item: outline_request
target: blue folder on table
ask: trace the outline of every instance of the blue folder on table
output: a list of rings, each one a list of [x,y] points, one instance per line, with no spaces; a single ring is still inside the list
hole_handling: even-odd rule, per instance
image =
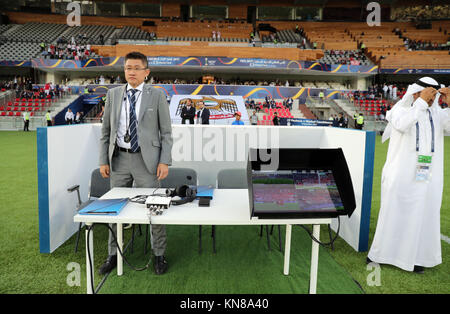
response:
[[[99,199],[95,200],[85,207],[78,211],[79,214],[86,215],[109,215],[113,216],[118,215],[128,202],[130,200],[127,198],[119,198],[117,199]]]
[[[215,188],[211,185],[207,185],[209,186],[198,186],[197,188],[197,192],[196,194],[197,198],[203,197],[206,198],[213,199],[214,189]]]

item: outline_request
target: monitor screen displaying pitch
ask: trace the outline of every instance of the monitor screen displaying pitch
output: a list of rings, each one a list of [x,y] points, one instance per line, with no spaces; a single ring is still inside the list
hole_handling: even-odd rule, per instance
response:
[[[344,207],[333,174],[331,170],[311,170],[291,170],[263,171],[253,170],[251,175],[254,210],[259,213],[269,212],[275,214],[276,212],[280,213],[318,213],[343,211]]]

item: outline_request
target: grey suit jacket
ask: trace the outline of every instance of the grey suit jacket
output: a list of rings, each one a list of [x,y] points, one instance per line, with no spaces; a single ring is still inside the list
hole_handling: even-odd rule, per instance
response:
[[[158,164],[161,163],[171,165],[172,161],[171,152],[173,143],[171,121],[169,107],[164,92],[153,87],[144,84],[138,119],[138,141],[143,159],[148,171],[152,174],[156,174]],[[112,172],[112,158],[116,141],[117,130],[120,118],[120,114],[125,94],[126,85],[124,85],[108,90],[106,97],[100,140],[100,150],[99,165],[110,165]]]

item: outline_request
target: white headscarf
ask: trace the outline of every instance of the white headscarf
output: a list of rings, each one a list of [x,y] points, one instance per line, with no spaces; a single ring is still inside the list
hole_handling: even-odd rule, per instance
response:
[[[393,112],[394,112],[400,108],[407,108],[411,107],[414,101],[413,94],[420,92],[427,87],[433,87],[439,89],[440,86],[437,81],[430,77],[422,77],[414,83],[408,86],[408,88],[404,96],[395,104],[391,110],[387,112],[386,117],[388,121]],[[383,133],[382,140],[382,144],[390,137],[392,130],[392,125],[389,121]],[[439,93],[437,93],[436,97],[433,103],[432,107],[438,106]]]

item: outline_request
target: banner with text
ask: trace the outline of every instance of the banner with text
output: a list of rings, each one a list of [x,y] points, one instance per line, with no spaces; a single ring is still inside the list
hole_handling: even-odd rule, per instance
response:
[[[235,112],[239,111],[241,114],[241,119],[246,125],[249,124],[249,119],[242,96],[229,96],[207,95],[173,95],[170,102],[170,111],[172,122],[176,124],[182,124],[181,112],[182,110],[190,100],[195,109],[196,115],[193,122],[198,123],[198,114],[203,104],[205,109],[209,110],[210,115],[209,118],[209,124],[230,125],[235,119]],[[189,120],[187,120],[185,124],[189,124]]]

